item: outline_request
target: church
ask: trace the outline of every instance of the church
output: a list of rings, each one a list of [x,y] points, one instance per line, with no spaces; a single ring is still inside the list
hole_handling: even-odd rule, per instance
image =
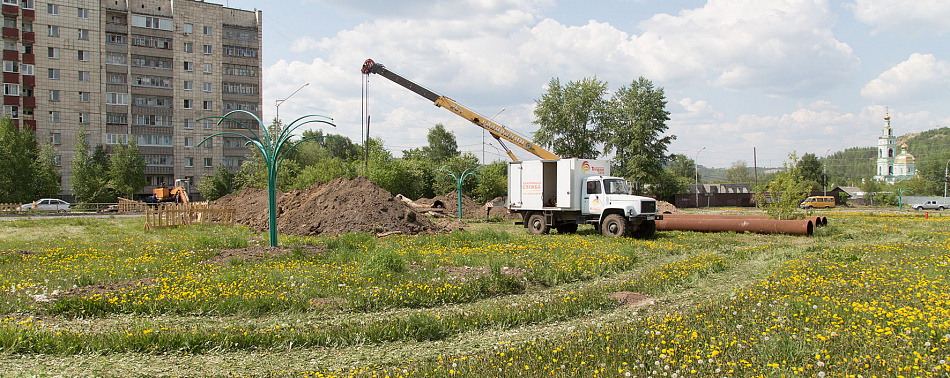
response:
[[[901,152],[895,156],[897,144],[897,140],[890,125],[891,117],[887,113],[885,116],[885,124],[882,134],[878,139],[877,173],[874,177],[875,180],[883,181],[892,184],[901,181],[909,179],[916,175],[916,166],[915,157],[907,152],[907,143],[901,144]]]

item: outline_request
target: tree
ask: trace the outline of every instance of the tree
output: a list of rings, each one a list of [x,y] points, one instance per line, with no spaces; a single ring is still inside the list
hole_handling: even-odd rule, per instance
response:
[[[202,179],[197,183],[196,188],[206,200],[214,200],[231,193],[236,189],[235,175],[231,173],[228,168],[221,164],[213,175],[204,175]]]
[[[235,190],[247,187],[252,187],[258,189],[266,190],[268,187],[267,167],[263,155],[259,150],[255,148],[251,157],[242,164],[240,169],[235,175]],[[288,158],[282,162],[280,169],[278,172],[276,186],[278,190],[285,191],[293,190],[295,178],[300,170],[299,165],[293,160]]]
[[[495,161],[485,166],[479,173],[480,179],[477,184],[475,191],[475,198],[480,204],[494,199],[495,198],[507,195],[507,163],[503,161]]]
[[[311,165],[304,167],[294,179],[294,183],[293,187],[296,189],[307,189],[319,182],[326,182],[341,177],[353,178],[356,177],[356,170],[353,164],[338,157],[327,157]]]
[[[604,116],[606,103],[604,97],[607,92],[607,83],[593,78],[585,78],[578,82],[572,81],[562,87],[558,78],[553,78],[546,93],[536,103],[534,123],[540,126],[534,135],[534,143],[550,149],[558,156],[591,159],[600,156],[597,146],[599,138],[599,129]]]
[[[26,129],[18,128],[9,117],[5,117],[0,122],[0,179],[0,202],[9,203],[20,203],[33,201],[41,197],[53,197],[59,192],[59,175],[55,167],[52,151],[48,146],[41,149],[36,140],[33,132]]]
[[[664,169],[659,175],[654,177],[651,184],[647,189],[647,193],[659,199],[664,200],[669,202],[673,202],[675,195],[688,192],[689,185],[693,183],[693,178],[687,178],[676,175],[672,169]]]
[[[726,170],[726,178],[730,183],[751,184],[753,180],[753,176],[750,172],[746,162],[742,160],[737,161],[732,163],[732,166]]]
[[[110,158],[109,183],[110,188],[117,193],[128,196],[128,198],[132,198],[134,193],[141,191],[148,183],[144,173],[145,163],[144,158],[140,155],[140,151],[134,139],[130,138],[129,143],[125,145],[117,145],[114,150]]]
[[[874,198],[877,193],[883,190],[885,184],[877,180],[872,177],[868,177],[863,179],[860,187],[865,193],[865,197],[868,201],[869,206],[874,204]]]
[[[800,167],[796,165],[798,160],[794,153],[790,153],[789,160],[784,163],[784,171],[778,174],[770,181],[756,191],[756,199],[773,219],[796,219],[801,213],[798,206],[801,201],[806,198],[810,189],[810,183],[805,181]]]
[[[663,135],[668,128],[666,124],[670,114],[665,108],[667,103],[663,88],[655,88],[650,80],[640,77],[628,86],[623,86],[615,93],[606,106],[605,117],[599,131],[604,137],[604,154],[614,152],[613,164],[616,168],[614,174],[625,177],[636,183],[656,183],[663,172],[663,167],[670,158],[667,154],[668,145],[676,138],[672,135]]]
[[[437,124],[429,130],[427,137],[428,145],[422,149],[425,157],[437,163],[443,162],[454,157],[459,156],[459,152],[455,135],[451,132],[445,129],[442,124]]]
[[[91,152],[85,128],[81,126],[78,131],[74,145],[75,154],[72,160],[72,177],[69,183],[77,202],[93,203],[102,202],[115,202],[115,194],[111,191],[109,183],[109,173],[110,167],[108,154],[103,146],[99,145]]]
[[[466,170],[479,167],[479,159],[474,153],[466,152],[456,157],[449,159],[438,165],[435,169],[438,169],[445,165],[449,166],[447,170],[460,174]],[[455,179],[446,176],[445,172],[436,172],[434,175],[433,192],[438,195],[454,192],[458,189]],[[462,187],[462,193],[471,196],[473,195],[480,179],[464,180]]]
[[[682,154],[675,154],[671,156],[669,164],[669,169],[674,176],[693,179],[697,173],[695,162],[694,160]]]
[[[804,182],[808,183],[810,191],[823,187],[823,168],[815,154],[805,153],[801,158],[796,165],[798,168]]]

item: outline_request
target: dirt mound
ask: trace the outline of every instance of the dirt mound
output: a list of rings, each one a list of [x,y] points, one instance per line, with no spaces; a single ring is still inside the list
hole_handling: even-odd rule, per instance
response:
[[[624,292],[615,292],[608,295],[609,298],[617,300],[620,307],[637,307],[647,305],[651,305],[655,303],[654,299],[648,295],[642,293],[622,291]]]
[[[677,209],[674,205],[670,203],[665,201],[657,200],[657,212],[660,213],[676,213]]]
[[[427,207],[436,207],[436,203],[440,203],[446,208],[442,213],[449,217],[458,217],[458,210],[459,206],[458,195],[455,190],[444,195],[437,196],[433,198],[422,198],[414,202]],[[478,203],[468,196],[462,193],[462,216],[473,218],[486,218],[486,208],[484,203]],[[488,211],[488,216],[493,217],[502,217],[508,219],[520,218],[517,214],[507,214],[504,198],[498,197],[490,201],[494,205]]]
[[[419,216],[405,203],[395,199],[393,195],[366,178],[359,177],[353,179],[339,178],[326,183],[318,183],[306,190],[277,194],[277,220],[278,232],[303,236],[322,235],[336,235],[353,232],[414,234],[438,232],[443,230],[423,216]],[[263,232],[268,228],[268,214],[267,191],[247,188],[240,192],[226,196],[214,201],[215,206],[236,208],[236,221]]]

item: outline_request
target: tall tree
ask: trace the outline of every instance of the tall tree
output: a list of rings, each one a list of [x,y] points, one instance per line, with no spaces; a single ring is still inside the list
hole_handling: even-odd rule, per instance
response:
[[[58,191],[59,176],[53,162],[52,152],[48,147],[41,149],[36,140],[33,132],[26,129],[18,128],[9,117],[0,120],[0,173],[0,202],[11,202],[20,203],[33,201],[41,197],[53,197]]]
[[[534,135],[534,142],[549,149],[558,156],[591,159],[601,156],[598,150],[599,131],[605,112],[607,87],[607,83],[593,78],[586,78],[579,81],[572,81],[563,87],[558,78],[553,78],[549,83],[547,92],[536,103],[534,123],[540,126]]]
[[[117,145],[114,150],[110,158],[109,185],[115,192],[132,198],[135,193],[141,191],[148,183],[144,172],[145,164],[146,164],[134,139],[130,138],[129,143],[125,145]]]
[[[725,172],[727,181],[731,183],[751,184],[753,180],[753,176],[750,172],[746,162],[742,160],[737,161],[732,163],[732,166]]]
[[[665,122],[669,121],[669,113],[665,108],[667,103],[663,88],[655,88],[650,80],[640,77],[628,86],[621,87],[612,97],[606,107],[606,116],[599,133],[604,136],[604,153],[614,152],[613,165],[617,168],[615,174],[625,177],[639,183],[654,183],[663,171],[663,167],[670,158],[667,154],[668,145],[676,138],[672,135],[664,135],[668,127]]]
[[[428,145],[422,148],[424,156],[428,159],[437,163],[445,161],[460,155],[455,135],[451,132],[445,129],[445,127],[440,123],[429,130],[427,137]]]
[[[695,162],[694,160],[682,154],[673,154],[669,163],[669,170],[677,177],[688,178],[693,179],[697,173]]]
[[[109,189],[109,162],[107,153],[102,145],[99,145],[91,152],[85,128],[81,126],[76,136],[74,144],[74,156],[71,163],[72,167],[72,177],[69,184],[73,192],[77,202],[115,202],[115,194]]]
[[[197,183],[196,187],[203,197],[209,201],[217,199],[233,192],[236,187],[235,175],[231,173],[228,168],[221,164],[213,175],[204,175],[202,179]]]
[[[805,153],[797,163],[796,167],[797,167],[802,177],[802,180],[808,184],[812,190],[814,190],[822,187],[823,179],[823,175],[822,166],[815,154],[809,153]]]

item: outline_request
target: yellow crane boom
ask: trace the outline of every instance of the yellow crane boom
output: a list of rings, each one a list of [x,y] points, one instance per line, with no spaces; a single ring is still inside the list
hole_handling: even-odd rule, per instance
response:
[[[501,144],[512,161],[518,161],[515,155],[500,141],[503,139],[518,146],[532,154],[546,160],[560,159],[560,157],[536,145],[525,138],[497,123],[463,106],[450,98],[437,94],[387,69],[381,64],[376,63],[371,59],[367,59],[364,63],[361,70],[364,75],[377,74],[386,78],[433,102],[435,106],[447,109],[486,130]]]

